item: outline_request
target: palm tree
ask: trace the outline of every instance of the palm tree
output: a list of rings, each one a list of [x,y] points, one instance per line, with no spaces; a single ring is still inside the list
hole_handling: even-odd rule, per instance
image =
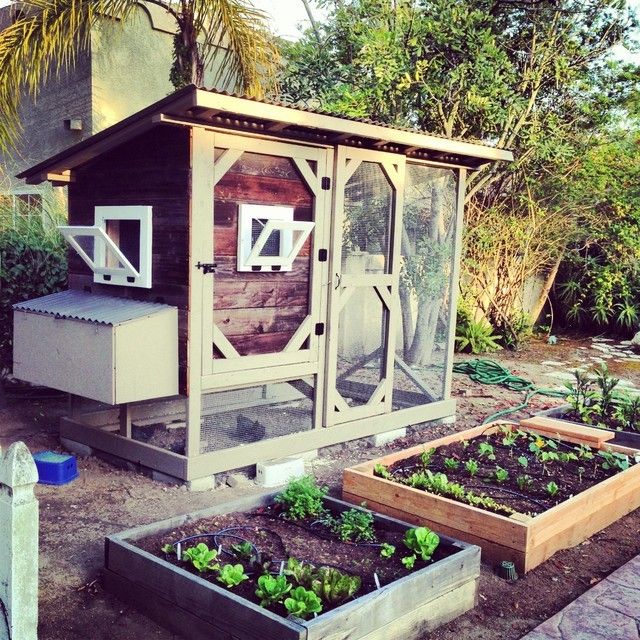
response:
[[[22,0],[16,7],[17,19],[0,33],[0,150],[7,150],[19,131],[18,110],[21,96],[27,91],[34,98],[43,83],[61,70],[73,65],[79,52],[88,50],[91,30],[101,19],[117,19],[124,23],[140,0]],[[219,50],[216,45],[221,43],[224,48],[216,81],[232,82],[244,93],[258,97],[263,94],[265,85],[274,80],[278,61],[278,49],[266,26],[266,15],[253,7],[250,0],[145,0],[160,7],[174,17],[178,27],[174,42],[174,63],[169,77],[176,88],[188,84],[203,85],[205,69]]]

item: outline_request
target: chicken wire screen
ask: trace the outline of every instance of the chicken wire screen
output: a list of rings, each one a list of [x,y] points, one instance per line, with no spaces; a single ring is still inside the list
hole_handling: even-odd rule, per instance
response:
[[[204,453],[225,449],[311,430],[313,426],[315,391],[314,377],[283,382],[269,383],[243,389],[213,393],[203,396],[202,418],[200,452]]]

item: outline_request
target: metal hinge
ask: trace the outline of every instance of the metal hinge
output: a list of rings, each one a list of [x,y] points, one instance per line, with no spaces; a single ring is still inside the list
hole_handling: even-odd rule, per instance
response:
[[[331,179],[328,177],[322,177],[321,182],[321,189],[324,190],[330,190],[331,186]]]
[[[318,336],[322,336],[324,333],[325,328],[325,324],[323,323],[317,323],[315,326],[315,335]]]
[[[215,263],[202,263],[199,261],[195,266],[199,269],[203,269],[203,274],[207,275],[205,274],[215,273],[215,268],[216,270],[217,264]]]

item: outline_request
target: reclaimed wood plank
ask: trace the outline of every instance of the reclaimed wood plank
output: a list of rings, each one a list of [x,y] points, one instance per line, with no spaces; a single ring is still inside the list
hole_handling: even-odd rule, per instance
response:
[[[615,438],[615,432],[591,427],[569,421],[540,416],[533,417],[520,420],[521,427],[530,428],[556,435],[560,437],[568,436],[577,437],[581,440],[598,444]]]

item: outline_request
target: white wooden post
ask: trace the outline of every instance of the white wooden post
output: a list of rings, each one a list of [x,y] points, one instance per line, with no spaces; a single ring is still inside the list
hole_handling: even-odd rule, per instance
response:
[[[32,457],[24,442],[13,443],[4,453],[0,448],[0,640],[37,640],[38,605],[38,502],[34,495],[34,486],[38,479],[38,471]]]

